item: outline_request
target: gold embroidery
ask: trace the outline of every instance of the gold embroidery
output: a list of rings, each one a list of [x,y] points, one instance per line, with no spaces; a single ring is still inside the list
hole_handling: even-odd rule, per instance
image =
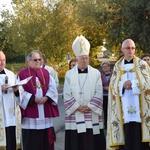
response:
[[[114,72],[111,79],[110,86],[109,104],[108,107],[109,108],[108,115],[108,124],[109,124],[107,128],[108,131],[107,136],[107,140],[109,144],[108,147],[108,149],[112,149],[110,148],[111,146],[115,149],[118,145],[118,143],[124,144],[124,134],[123,127],[124,121],[122,117],[122,107],[118,107],[120,106],[120,98],[118,93],[116,93],[118,89],[118,84],[120,80],[122,75],[123,61],[122,61],[124,57],[122,57],[116,64],[114,67]],[[140,105],[140,111],[142,121],[142,125],[141,127],[143,135],[142,138],[143,141],[149,141],[150,139],[150,93],[150,87],[149,83],[150,75],[150,69],[144,65],[143,61],[140,60],[134,56],[134,66],[135,74],[140,84],[139,83],[141,93],[140,93],[139,97]],[[117,104],[115,106],[114,103],[116,100]],[[114,98],[115,96],[113,95],[116,95],[116,99]],[[113,96],[113,100],[112,102],[112,98]]]
[[[0,141],[3,141],[4,139],[4,129],[2,128],[0,128]]]
[[[148,112],[147,110],[143,118],[145,119],[145,124],[149,133],[150,136],[150,117],[147,112]]]
[[[150,121],[150,116],[148,116],[145,118],[147,125]]]
[[[150,89],[145,90],[144,92],[146,96],[149,95],[150,95]]]
[[[145,64],[141,64],[143,65],[139,65],[141,66],[139,67],[141,71],[145,70],[146,68]]]
[[[115,119],[112,123],[113,129],[114,127],[114,132],[115,134],[114,135],[117,140],[119,137],[119,121],[117,120],[116,122]]]
[[[128,112],[127,110],[128,114],[136,114],[136,107],[135,107],[131,105],[132,106],[126,107],[128,108]]]
[[[86,46],[86,44],[84,40],[82,38],[80,41],[80,54],[83,50],[87,51]]]
[[[123,70],[121,70],[121,74],[124,74],[128,72],[135,72],[134,69],[130,69],[129,71]]]

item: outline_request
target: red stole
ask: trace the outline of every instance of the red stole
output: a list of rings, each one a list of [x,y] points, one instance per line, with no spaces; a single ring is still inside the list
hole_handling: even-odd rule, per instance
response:
[[[23,85],[24,90],[31,94],[35,96],[36,92],[36,77],[38,77],[39,81],[40,81],[42,90],[43,92],[43,96],[45,96],[46,92],[47,92],[50,79],[49,73],[46,69],[40,68],[35,69],[28,67],[19,72],[18,77],[19,75],[20,80],[22,80],[30,76],[32,76],[31,80],[27,83],[28,84]],[[52,105],[52,101],[51,100],[47,100],[44,105],[44,111],[45,117],[54,117],[59,116],[58,107],[57,105]],[[34,118],[38,118],[38,108],[36,103],[32,104],[34,105],[29,105],[25,110],[20,107],[21,109],[22,118],[23,117]]]

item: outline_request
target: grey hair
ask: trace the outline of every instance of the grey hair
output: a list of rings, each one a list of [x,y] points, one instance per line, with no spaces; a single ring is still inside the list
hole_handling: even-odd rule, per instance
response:
[[[26,60],[27,62],[31,60],[32,56],[34,53],[38,53],[42,59],[43,56],[42,53],[40,50],[34,50],[29,54],[27,55]]]
[[[108,64],[106,65],[110,66],[110,62],[106,60],[105,60],[103,61],[102,61],[100,65],[101,65],[101,68],[104,64]]]

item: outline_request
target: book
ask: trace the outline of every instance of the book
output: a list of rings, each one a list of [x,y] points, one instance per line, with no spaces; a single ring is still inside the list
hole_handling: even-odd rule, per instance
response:
[[[10,84],[9,83],[8,88],[15,86],[17,86],[18,84],[18,86],[22,85],[27,84],[27,82],[33,77],[31,76],[18,82],[14,84]]]

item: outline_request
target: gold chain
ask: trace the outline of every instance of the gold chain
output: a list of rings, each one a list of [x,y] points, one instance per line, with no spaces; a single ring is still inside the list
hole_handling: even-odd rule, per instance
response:
[[[40,87],[45,87],[45,79],[42,71],[41,70],[40,68],[40,72],[41,72],[44,83],[44,84],[43,86],[40,82]],[[32,79],[31,78],[31,83],[34,89],[36,89],[37,86],[34,86]],[[29,76],[31,76],[31,73],[29,68],[28,67]]]
[[[86,72],[86,76],[84,81],[82,87],[81,87],[79,79],[78,80],[80,91],[79,93],[81,97],[81,94],[83,94],[83,88],[87,79],[87,74]]]

